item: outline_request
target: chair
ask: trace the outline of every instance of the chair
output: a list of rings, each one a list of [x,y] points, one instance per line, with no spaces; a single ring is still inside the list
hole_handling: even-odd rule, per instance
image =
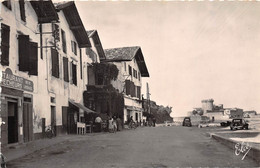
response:
[[[85,123],[77,122],[77,134],[84,134],[82,135],[86,134],[86,124]]]

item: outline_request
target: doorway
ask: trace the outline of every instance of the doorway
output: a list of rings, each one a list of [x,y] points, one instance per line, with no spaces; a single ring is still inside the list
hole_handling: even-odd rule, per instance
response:
[[[33,120],[32,107],[31,98],[24,98],[23,109],[23,126],[24,138],[24,142],[32,141],[33,139]]]
[[[56,107],[55,106],[51,106],[51,128],[55,130],[54,131],[55,137],[56,135]]]
[[[7,106],[8,110],[8,144],[13,143],[17,143],[18,141],[18,109],[17,102],[9,102],[8,100],[8,108]]]

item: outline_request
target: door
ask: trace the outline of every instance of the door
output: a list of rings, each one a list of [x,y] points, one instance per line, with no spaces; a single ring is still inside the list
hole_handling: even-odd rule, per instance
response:
[[[23,133],[24,138],[24,142],[32,141],[33,139],[33,119],[32,115],[33,117],[32,110],[32,104],[30,103],[23,103],[23,129],[24,135]]]
[[[63,133],[67,133],[68,131],[68,107],[64,106],[62,106],[62,125]]]
[[[136,112],[135,114],[136,122],[138,122],[138,113]]]
[[[9,145],[11,143],[17,143],[18,141],[18,109],[17,102],[8,102],[8,141]]]
[[[56,135],[56,107],[55,106],[51,106],[51,128],[55,130],[54,131],[55,137]]]

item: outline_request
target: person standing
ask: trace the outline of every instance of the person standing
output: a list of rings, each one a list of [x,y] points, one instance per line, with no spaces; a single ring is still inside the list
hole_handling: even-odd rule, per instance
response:
[[[113,118],[111,116],[108,121],[108,128],[110,133],[113,132],[114,127],[113,122]]]
[[[98,115],[95,120],[95,123],[97,128],[97,132],[101,132],[101,126],[102,120],[100,116]]]
[[[122,129],[122,122],[120,118],[121,117],[117,117],[116,121],[117,123],[117,131],[121,131]]]
[[[155,127],[156,122],[156,118],[154,116],[152,120],[153,120],[153,127]]]

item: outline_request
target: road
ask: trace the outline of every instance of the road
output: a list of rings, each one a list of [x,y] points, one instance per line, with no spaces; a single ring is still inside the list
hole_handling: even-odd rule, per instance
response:
[[[194,127],[190,128],[186,127],[176,127],[152,127],[138,128],[135,130],[128,130],[121,132],[115,133],[89,134],[85,136],[80,136],[75,140],[67,141],[37,152],[19,159],[12,161],[8,164],[8,168],[58,168],[62,167],[77,168],[90,167],[88,168],[117,167],[148,167],[146,168],[155,167],[259,167],[255,161],[246,156],[244,160],[241,160],[242,156],[236,156],[233,150],[212,139],[206,135],[207,129]]]

